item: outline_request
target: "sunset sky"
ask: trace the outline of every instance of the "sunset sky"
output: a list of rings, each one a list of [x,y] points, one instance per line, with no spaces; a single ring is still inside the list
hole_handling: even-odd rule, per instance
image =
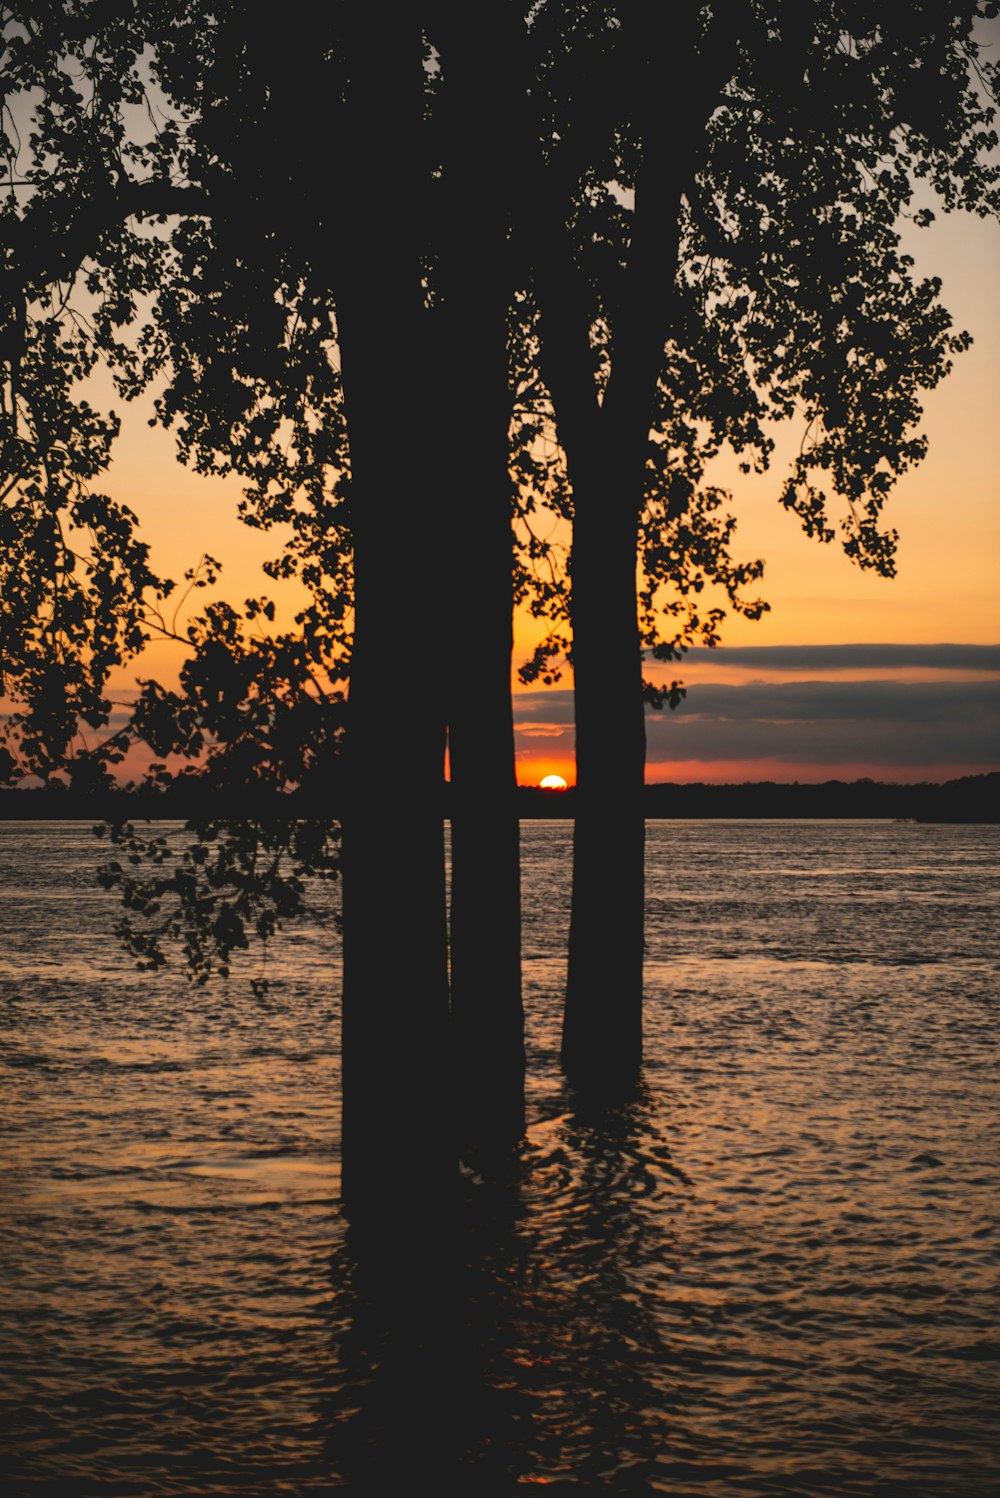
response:
[[[773,607],[761,622],[726,621],[719,651],[697,651],[671,672],[685,681],[689,695],[678,712],[649,715],[648,780],[820,779],[868,775],[897,780],[936,779],[997,768],[1000,757],[1000,225],[956,214],[906,236],[922,273],[940,275],[956,327],[969,329],[976,340],[945,382],[927,397],[925,424],[931,448],[925,463],[898,483],[888,514],[900,533],[897,579],[889,582],[853,568],[838,548],[809,542],[776,500],[785,458],[802,434],[786,423],[770,475],[746,477],[720,459],[714,478],[732,488],[739,525],[737,555],[766,558],[763,594]],[[202,479],[177,465],[172,435],[148,428],[148,408],[129,408],[108,488],[138,511],[159,567],[176,577],[206,551],[227,561],[221,592],[232,600],[263,591],[281,597],[258,569],[277,549],[275,538],[245,529],[234,517],[240,482]],[[553,772],[574,780],[571,680],[554,690],[516,690],[519,776],[528,785]],[[168,680],[179,666],[178,646],[156,646],[144,668]],[[516,657],[522,660],[530,631],[520,622]],[[400,773],[406,774],[405,728],[400,726]]]

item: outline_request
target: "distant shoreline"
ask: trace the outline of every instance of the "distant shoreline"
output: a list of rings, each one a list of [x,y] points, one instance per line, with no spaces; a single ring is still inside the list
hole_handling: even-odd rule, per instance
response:
[[[863,780],[848,782],[833,780],[817,784],[761,782],[728,785],[663,783],[647,785],[642,796],[646,819],[724,819],[865,820],[976,823],[1000,823],[1000,771],[938,783],[904,784]],[[212,817],[240,818],[252,805],[255,820],[279,816],[336,818],[347,796],[333,787],[323,795],[299,789],[291,793],[206,789],[190,783],[176,785],[163,792],[124,790],[83,795],[64,789],[27,789],[0,791],[0,821],[47,820],[205,820]],[[580,802],[577,790],[551,791],[522,787],[512,794],[513,808],[522,819],[572,819]],[[406,804],[406,785],[387,788],[387,799]],[[448,817],[451,788],[442,785],[442,815]]]

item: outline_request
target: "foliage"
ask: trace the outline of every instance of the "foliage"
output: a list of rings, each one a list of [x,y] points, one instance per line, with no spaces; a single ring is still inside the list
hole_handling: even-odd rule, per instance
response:
[[[68,779],[76,790],[98,788],[135,746],[154,754],[148,780],[155,789],[196,780],[200,799],[237,788],[250,800],[323,781],[336,763],[343,726],[343,691],[350,649],[350,554],[345,525],[349,479],[332,302],[325,284],[316,287],[300,236],[275,234],[260,212],[279,171],[258,140],[246,140],[238,197],[219,158],[210,100],[222,82],[209,57],[240,19],[235,9],[152,4],[140,16],[131,7],[13,6],[5,9],[3,151],[6,161],[2,445],[0,666],[4,691],[21,706],[8,720],[0,772]],[[184,934],[187,968],[200,979],[226,966],[233,949],[301,911],[306,871],[329,877],[336,867],[336,828],[217,816],[192,820],[186,850],[174,860],[166,841],[118,828],[128,863],[108,865],[104,878],[121,888],[127,912],[122,932],[131,950],[145,962],[161,961],[166,939]],[[218,599],[193,620],[181,616],[190,591],[215,585],[220,565],[208,557],[189,568],[183,591],[153,573],[133,512],[90,489],[109,461],[120,419],[93,410],[85,382],[98,365],[108,370],[126,402],[153,388],[158,420],[177,432],[179,456],[202,473],[238,473],[247,481],[242,516],[254,528],[280,528],[285,545],[267,569],[275,579],[301,578],[310,596],[291,630],[275,632],[273,602],[255,598],[236,608]],[[114,681],[153,637],[176,639],[187,651],[176,689],[144,679],[123,724]],[[82,725],[107,732],[96,745],[78,737]],[[247,192],[247,162],[256,158],[256,191]]]
[[[168,945],[180,944],[189,978],[203,985],[214,975],[229,977],[231,955],[256,940],[261,946],[261,962],[253,987],[261,996],[266,990],[266,956],[269,939],[285,924],[307,914],[309,882],[336,878],[339,866],[339,830],[335,823],[318,819],[299,820],[285,815],[266,820],[254,816],[193,818],[182,831],[137,832],[131,823],[98,825],[98,835],[108,835],[121,856],[107,861],[98,872],[102,886],[120,891],[124,913],[115,930],[142,971],[164,966]]]
[[[747,471],[769,467],[777,423],[795,420],[802,443],[778,494],[809,536],[828,543],[839,531],[846,554],[859,565],[892,576],[897,533],[882,524],[883,507],[897,478],[924,456],[920,397],[945,375],[970,336],[952,330],[937,278],[922,279],[901,246],[900,225],[931,223],[933,203],[986,215],[1000,208],[994,119],[999,69],[977,24],[997,17],[996,5],[926,3],[904,12],[854,4],[768,3],[688,8],[671,16],[610,0],[564,0],[533,7],[531,245],[541,325],[539,365],[560,419],[590,440],[621,390],[635,408],[653,391],[644,481],[606,502],[635,507],[642,572],[640,621],[644,645],[661,658],[674,659],[695,639],[715,644],[721,610],[697,608],[702,591],[718,583],[732,608],[753,618],[766,606],[741,594],[762,575],[761,562],[736,563],[730,553],[733,520],[719,512],[725,496],[706,479],[712,458],[728,446]],[[562,627],[543,644],[530,671],[550,679],[552,661],[569,643]],[[589,347],[592,379],[588,390],[572,377]],[[554,583],[547,576],[535,591],[540,611],[548,608]],[[636,385],[644,339],[656,363]]]
[[[73,391],[92,368],[98,356],[68,317],[58,318],[48,309],[37,319],[16,318],[7,328],[7,377],[0,389],[0,585],[4,601],[0,621],[0,689],[22,705],[8,721],[0,743],[0,779],[17,771],[48,776],[64,762],[81,723],[95,730],[108,724],[111,708],[105,689],[109,673],[137,654],[150,636],[143,622],[148,601],[162,601],[172,588],[151,571],[147,547],[137,538],[135,514],[89,486],[104,466],[119,424],[113,415],[103,417]]]
[[[17,711],[8,720],[0,776],[64,776],[98,785],[136,744],[153,751],[155,785],[178,775],[254,789],[309,784],[329,773],[339,750],[351,649],[354,504],[337,320],[340,215],[351,211],[329,166],[330,141],[351,158],[351,6],[301,7],[282,26],[254,21],[230,0],[114,0],[106,5],[18,2],[4,7],[0,152],[4,158],[0,426],[0,673]],[[725,608],[755,619],[767,606],[752,595],[763,564],[733,557],[734,522],[710,466],[723,449],[735,450],[747,470],[769,467],[777,423],[797,421],[802,445],[777,493],[811,537],[841,540],[854,562],[891,576],[896,535],[881,516],[895,480],[924,455],[920,403],[967,342],[900,244],[900,221],[930,222],[932,201],[984,214],[1000,207],[992,122],[998,67],[985,59],[974,28],[996,5],[924,0],[914,8],[761,0],[672,11],[605,0],[545,0],[515,17],[509,131],[515,188],[503,256],[509,255],[512,519],[519,547],[515,595],[552,626],[522,677],[552,682],[570,650],[566,369],[575,369],[579,428],[597,427],[624,404],[639,429],[640,470],[605,501],[634,513],[641,569],[639,612],[642,645],[656,659],[675,661],[692,642],[716,643]],[[240,475],[243,521],[281,537],[269,576],[301,581],[309,599],[289,629],[277,631],[271,601],[214,602],[190,622],[166,610],[174,585],[155,574],[133,512],[92,489],[109,462],[119,418],[90,405],[89,380],[107,368],[123,401],[153,391],[157,421],[175,432],[180,458],[202,473]],[[200,977],[255,931],[295,913],[308,870],[333,871],[332,838],[217,818],[192,829],[195,840],[172,864],[156,840],[122,832],[128,863],[108,872],[132,913],[126,939],[146,962],[190,922],[189,966]],[[449,58],[435,48],[438,11],[428,15],[424,63],[426,304],[441,304],[441,180]],[[145,680],[124,725],[112,720],[111,683],[155,635],[178,639],[188,653],[176,689]],[[219,567],[208,558],[188,570],[188,589],[214,584]],[[481,24],[505,39],[512,12],[488,5]],[[431,472],[448,417],[412,461]],[[677,684],[647,687],[650,702],[678,701]],[[103,742],[79,748],[79,729],[109,730]],[[650,379],[628,385],[646,347]],[[398,370],[399,400],[422,371]]]
[[[345,523],[349,469],[329,287],[313,283],[302,235],[274,233],[253,210],[277,179],[277,163],[249,139],[240,161],[221,162],[210,101],[221,80],[207,61],[214,45],[231,40],[237,12],[189,5],[133,7],[8,7],[5,22],[3,146],[9,186],[4,203],[7,384],[3,412],[4,640],[4,687],[28,704],[17,760],[22,770],[49,775],[63,761],[78,721],[99,727],[109,722],[108,677],[154,635],[177,635],[161,606],[173,587],[153,575],[131,511],[87,490],[107,463],[120,421],[96,413],[78,389],[98,363],[109,369],[126,402],[155,387],[157,419],[177,432],[179,456],[202,473],[238,473],[247,481],[242,516],[251,527],[282,527],[288,539],[268,570],[274,578],[301,577],[312,597],[296,621],[300,638],[276,641],[266,662],[258,645],[254,659],[272,681],[283,667],[290,696],[322,692],[346,675],[350,630],[350,552]],[[179,637],[202,661],[186,669],[185,681],[199,681],[230,664],[237,612],[249,628],[270,617],[272,605],[254,600],[237,610],[220,605]],[[141,740],[151,720],[144,696],[128,733]],[[187,574],[195,587],[214,581],[216,565]],[[166,742],[161,710],[154,753],[184,749]],[[254,160],[256,193],[246,191],[246,166]],[[238,200],[228,176],[243,167]],[[26,142],[17,121],[31,120]]]

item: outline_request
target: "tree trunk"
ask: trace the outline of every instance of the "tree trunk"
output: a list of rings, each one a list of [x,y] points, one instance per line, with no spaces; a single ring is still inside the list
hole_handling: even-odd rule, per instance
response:
[[[572,1085],[590,1092],[619,1093],[634,1082],[641,1067],[644,924],[644,823],[642,797],[645,751],[641,658],[636,609],[636,525],[633,505],[620,493],[621,479],[607,459],[598,466],[574,470],[570,453],[575,506],[572,560],[572,610],[576,724],[577,792],[568,978],[562,1049],[563,1067]]]
[[[578,804],[575,829],[569,963],[562,1058],[570,1082],[595,1094],[618,1094],[635,1084],[641,1069],[645,890],[643,793],[646,750],[641,646],[637,620],[638,523],[644,500],[645,466],[658,377],[669,325],[671,286],[661,268],[676,263],[676,193],[669,190],[667,139],[662,120],[645,142],[644,168],[637,187],[632,240],[615,316],[612,365],[601,406],[593,408],[565,367],[573,346],[563,332],[564,355],[556,367],[556,411],[575,498],[571,567]],[[572,306],[567,303],[561,320],[572,318]]]
[[[524,1124],[524,1052],[520,960],[519,828],[516,818],[513,725],[510,680],[512,641],[512,582],[510,496],[506,456],[506,382],[471,380],[468,388],[480,410],[458,404],[458,419],[469,447],[464,510],[452,523],[461,546],[449,592],[454,613],[448,710],[452,838],[451,983],[461,1141],[466,1157],[488,1164],[508,1153],[522,1139]],[[504,374],[502,340],[493,346]]]
[[[442,696],[420,667],[426,643],[440,639],[442,581],[433,520],[435,493],[425,459],[429,423],[424,386],[418,375],[427,332],[419,238],[420,164],[416,147],[424,101],[420,27],[385,27],[360,3],[352,11],[354,63],[348,102],[347,187],[339,235],[338,323],[352,468],[352,518],[355,548],[355,640],[350,679],[344,829],[343,1196],[355,1215],[425,1209],[449,1189],[456,1166],[450,1100],[446,926],[442,805],[444,714]]]
[[[343,1116],[343,1198],[357,1212],[404,1207],[414,1197],[422,1202],[446,1194],[456,1164],[450,1094],[444,859],[441,789],[444,742],[440,716],[423,683],[415,690],[391,691],[387,684],[398,667],[399,636],[383,627],[384,616],[406,609],[405,594],[386,592],[388,568],[380,567],[381,578],[360,577],[356,585],[357,639],[350,688],[344,839]],[[406,723],[406,742],[399,743],[399,723]]]
[[[451,989],[461,1147],[467,1158],[488,1166],[501,1161],[522,1138],[524,1125],[524,1053],[520,963],[519,827],[516,819],[513,720],[511,697],[512,601],[511,485],[508,470],[508,434],[511,406],[507,377],[506,314],[511,292],[506,240],[511,169],[506,128],[509,84],[490,49],[500,11],[471,12],[459,3],[439,7],[437,38],[443,67],[445,229],[440,266],[443,305],[439,313],[447,453],[446,478],[448,581],[448,717],[452,834]]]

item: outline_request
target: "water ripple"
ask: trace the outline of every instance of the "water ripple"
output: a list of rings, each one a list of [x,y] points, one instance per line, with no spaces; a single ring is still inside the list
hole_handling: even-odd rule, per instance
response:
[[[995,1456],[998,1132],[995,1093],[996,829],[663,823],[651,826],[646,1083],[632,1101],[595,1117],[583,1111],[557,1075],[559,991],[563,976],[570,829],[559,823],[524,828],[530,1126],[517,1173],[501,1187],[468,1180],[455,1222],[402,1220],[376,1243],[348,1231],[338,1212],[337,940],[323,916],[273,956],[271,1001],[264,1012],[239,971],[225,993],[192,992],[177,976],[133,974],[110,942],[111,903],[90,884],[93,850],[85,830],[62,824],[0,829],[0,890],[18,892],[0,919],[0,1080],[6,1151],[0,1170],[0,1426],[7,1496],[405,1494],[419,1480],[441,1494],[510,1495],[544,1485],[551,1493],[982,1498],[997,1491]]]

